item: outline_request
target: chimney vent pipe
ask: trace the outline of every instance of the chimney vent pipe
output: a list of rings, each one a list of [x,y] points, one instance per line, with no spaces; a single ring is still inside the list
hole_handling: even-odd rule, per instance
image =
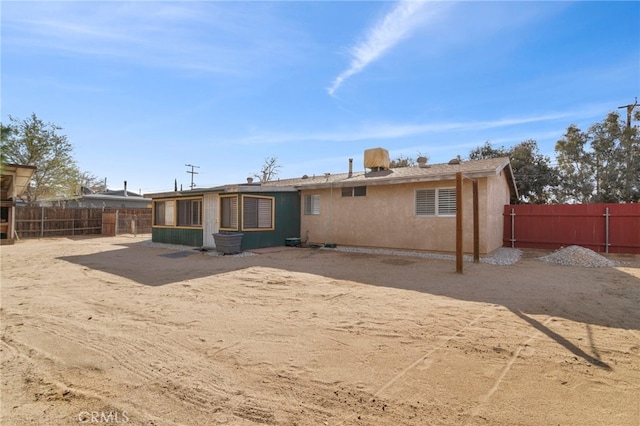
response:
[[[350,179],[353,175],[353,158],[349,158],[349,169],[348,176]]]

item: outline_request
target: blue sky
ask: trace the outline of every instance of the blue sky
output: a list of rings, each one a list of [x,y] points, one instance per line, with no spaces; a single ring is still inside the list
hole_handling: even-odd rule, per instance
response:
[[[554,145],[571,123],[585,129],[640,95],[640,2],[477,1],[451,2],[333,1],[226,2],[210,1],[1,2],[2,122],[12,116],[25,119],[34,111],[40,119],[60,125],[73,146],[79,168],[107,181],[111,189],[122,188],[125,179],[130,190],[145,193],[173,190],[174,178],[186,190],[190,184],[187,163],[199,166],[193,182],[200,187],[241,182],[260,171],[266,157],[278,157],[280,178],[348,171],[348,158],[354,158],[354,170],[363,170],[363,150],[383,146],[393,158],[428,154],[431,163],[445,162],[487,142],[508,147],[528,139],[536,140],[542,153],[554,157]]]

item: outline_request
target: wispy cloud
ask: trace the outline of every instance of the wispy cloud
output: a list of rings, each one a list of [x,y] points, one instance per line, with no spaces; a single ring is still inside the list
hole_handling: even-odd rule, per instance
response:
[[[131,64],[241,75],[245,75],[259,63],[265,67],[279,60],[287,61],[295,48],[290,41],[299,39],[298,34],[266,6],[237,4],[223,6],[214,2],[158,3],[139,2],[123,3],[70,2],[46,3],[41,7],[33,8],[13,3],[3,14],[3,49],[55,52],[78,58],[116,60]]]
[[[331,86],[327,90],[329,94],[333,96],[338,88],[343,84],[345,80],[360,72],[371,63],[376,60],[410,34],[420,23],[419,14],[427,2],[423,1],[401,0],[394,9],[368,30],[364,39],[349,49],[349,53],[352,58],[349,68],[336,77]]]
[[[278,133],[268,132],[257,134],[237,140],[233,143],[248,145],[299,142],[351,142],[369,140],[391,140],[433,133],[448,132],[463,132],[505,128],[533,123],[548,122],[553,122],[574,117],[575,113],[552,113],[525,117],[503,118],[494,120],[480,121],[444,122],[409,124],[383,124],[363,125],[356,129],[352,130],[332,132]]]

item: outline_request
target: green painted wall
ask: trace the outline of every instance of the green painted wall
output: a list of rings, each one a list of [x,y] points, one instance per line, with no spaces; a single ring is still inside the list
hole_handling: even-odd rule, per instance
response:
[[[196,247],[202,247],[203,243],[203,232],[201,228],[194,229],[172,228],[153,228],[152,229],[152,242],[174,244]]]
[[[266,196],[274,197],[275,215],[275,229],[267,231],[243,231],[241,250],[247,250],[267,247],[284,246],[287,237],[300,237],[300,214],[301,204],[299,192],[260,192],[258,193],[242,193],[246,195]],[[152,242],[175,244],[197,247],[203,247],[203,229],[193,229],[159,228],[153,227],[152,232]],[[238,217],[238,223],[241,223],[241,217]],[[243,212],[239,211],[240,216]]]
[[[285,239],[291,237],[300,237],[300,196],[298,192],[275,193],[265,192],[261,192],[253,194],[245,193],[243,195],[254,195],[274,197],[275,211],[275,229],[271,231],[243,231],[243,238],[241,248],[245,250],[268,247],[285,246]]]

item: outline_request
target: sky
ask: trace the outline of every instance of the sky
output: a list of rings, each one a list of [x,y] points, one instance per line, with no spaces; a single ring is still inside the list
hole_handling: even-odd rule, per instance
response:
[[[354,158],[354,171],[362,171],[365,149],[387,148],[391,158],[427,156],[430,163],[442,163],[489,142],[495,147],[510,147],[528,139],[536,140],[541,153],[555,160],[554,146],[572,124],[584,130],[617,110],[640,97],[640,2],[588,1],[446,1],[155,1],[5,1],[1,1],[1,121],[5,124],[10,116],[23,120],[34,113],[42,120],[63,127],[79,169],[107,182],[109,189],[122,189],[126,180],[129,190],[143,194],[173,190],[176,179],[180,188],[205,187],[245,182],[247,177],[258,175],[267,158],[277,158],[279,179],[348,172],[348,158]]]

